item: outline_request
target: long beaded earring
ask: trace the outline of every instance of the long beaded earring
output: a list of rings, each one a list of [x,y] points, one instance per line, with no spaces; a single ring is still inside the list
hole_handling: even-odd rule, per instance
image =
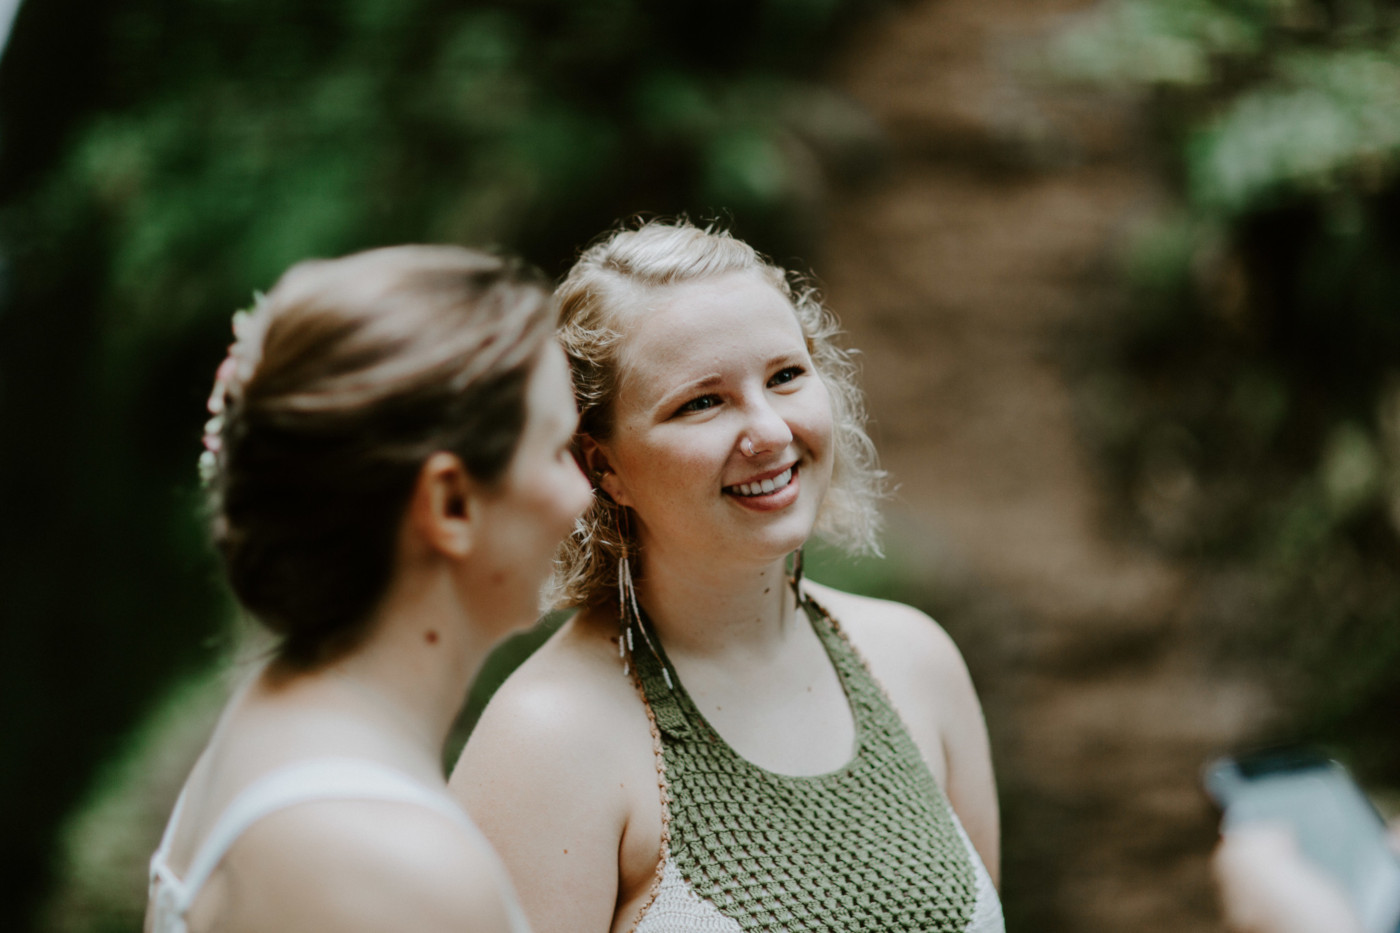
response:
[[[630,672],[629,661],[634,651],[633,629],[640,632],[648,648],[655,659],[668,689],[673,689],[669,672],[649,634],[636,598],[634,581],[630,564],[628,525],[625,506],[617,506],[619,539],[621,547],[621,556],[618,563],[618,596],[621,627],[619,641],[619,654],[624,666],[624,676]]]

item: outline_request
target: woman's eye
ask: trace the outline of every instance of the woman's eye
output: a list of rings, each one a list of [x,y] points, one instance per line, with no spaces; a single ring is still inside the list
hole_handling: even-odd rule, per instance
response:
[[[805,371],[801,366],[788,366],[776,373],[769,381],[769,386],[774,386],[790,382],[802,375]]]
[[[677,410],[677,414],[683,414],[703,411],[711,408],[718,404],[719,400],[717,395],[710,394],[700,396],[685,403]]]

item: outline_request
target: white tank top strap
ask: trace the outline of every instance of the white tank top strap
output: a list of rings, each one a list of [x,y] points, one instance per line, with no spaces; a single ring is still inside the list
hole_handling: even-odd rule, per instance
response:
[[[168,867],[168,855],[181,814],[183,810],[188,790],[187,786],[182,788],[166,825],[159,844],[150,860],[148,898],[156,897],[158,887],[164,890],[179,890],[181,882]]]
[[[196,853],[183,880],[175,884],[179,894],[175,907],[182,915],[192,905],[202,887],[234,842],[254,823],[273,812],[300,803],[321,800],[374,800],[410,803],[428,807],[458,822],[473,838],[480,838],[479,830],[445,792],[436,791],[401,772],[366,759],[348,758],[318,758],[292,764],[264,775],[244,789],[225,810]],[[182,803],[178,802],[157,855],[162,869],[165,865],[165,852]]]
[[[187,786],[182,788],[165,827],[159,844],[152,859],[159,859],[163,862],[172,844],[176,827],[182,813],[187,794]]]

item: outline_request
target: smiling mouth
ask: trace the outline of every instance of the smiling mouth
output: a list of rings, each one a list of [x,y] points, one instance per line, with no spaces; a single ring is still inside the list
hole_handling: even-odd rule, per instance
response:
[[[796,472],[796,464],[774,477],[751,483],[738,484],[724,488],[724,492],[741,497],[755,497],[770,494],[787,486],[792,480]]]

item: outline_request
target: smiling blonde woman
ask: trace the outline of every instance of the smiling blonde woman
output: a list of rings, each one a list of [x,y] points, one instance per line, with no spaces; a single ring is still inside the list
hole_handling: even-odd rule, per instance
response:
[[[839,592],[801,577],[801,547],[816,531],[855,550],[873,548],[880,482],[849,357],[834,342],[836,323],[814,295],[729,235],[684,224],[652,223],[615,234],[584,253],[559,289],[563,334],[581,410],[577,452],[595,486],[595,500],[561,555],[560,592],[579,612],[497,693],[466,748],[450,783],[504,859],[537,933],[859,930],[998,931],[1004,928],[995,884],[999,841],[995,785],[979,703],[959,653],[941,627],[910,607]]]

